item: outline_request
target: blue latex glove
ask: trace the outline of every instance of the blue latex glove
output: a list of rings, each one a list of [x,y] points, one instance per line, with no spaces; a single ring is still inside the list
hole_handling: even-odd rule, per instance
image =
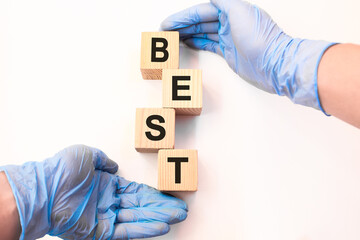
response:
[[[322,110],[317,89],[317,71],[319,62],[325,50],[335,43],[293,38],[282,31],[266,12],[256,6],[241,0],[211,0],[211,3],[200,4],[175,14],[167,18],[161,25],[162,30],[178,30],[181,38],[188,46],[199,49],[211,51],[223,56],[232,69],[241,77],[257,87],[271,93],[288,96],[293,102]]]
[[[164,234],[169,231],[169,224],[177,223],[184,220],[187,215],[187,206],[183,201],[161,193],[155,189],[143,184],[128,181],[114,174],[118,169],[117,164],[111,160],[100,150],[84,146],[73,146],[63,150],[52,157],[42,162],[28,162],[21,166],[9,166],[1,167],[0,170],[5,172],[14,194],[19,212],[22,229],[21,239],[29,240],[36,239],[48,234],[65,239],[126,239],[152,237]]]

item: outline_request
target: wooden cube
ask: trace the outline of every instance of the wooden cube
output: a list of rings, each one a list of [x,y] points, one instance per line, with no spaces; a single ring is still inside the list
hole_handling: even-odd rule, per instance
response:
[[[202,74],[201,70],[195,69],[164,69],[162,74],[163,96],[163,108],[175,108],[176,114],[183,115],[200,115],[202,110]]]
[[[143,32],[141,40],[141,60],[140,67],[143,79],[155,79],[160,80],[162,77],[162,69],[179,69],[179,32],[175,31],[165,31],[163,32]]]
[[[197,150],[187,150],[176,149],[172,150],[160,150],[158,154],[158,189],[161,191],[197,191],[198,179],[198,157]]]
[[[137,108],[136,111],[136,119],[135,142],[135,149],[139,152],[156,152],[160,149],[173,149],[175,142],[175,109],[149,108]]]

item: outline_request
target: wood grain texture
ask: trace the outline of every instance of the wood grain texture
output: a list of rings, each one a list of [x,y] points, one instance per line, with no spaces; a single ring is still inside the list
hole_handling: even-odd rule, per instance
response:
[[[158,153],[158,190],[163,191],[197,191],[198,181],[198,155],[197,150],[174,149],[172,150],[160,150]],[[181,175],[180,183],[175,183],[175,166],[175,162],[169,162],[169,158],[173,157],[188,158],[188,162],[181,162],[180,166],[181,170],[180,177]]]
[[[173,149],[175,142],[175,109],[151,108],[137,108],[136,111],[135,137],[135,149],[139,152],[156,152],[160,149]],[[163,117],[165,122],[160,124],[158,120],[152,120],[152,123],[161,126],[165,129],[165,137],[162,139],[157,141],[151,140],[146,136],[146,132],[150,132],[153,136],[157,136],[161,133],[157,130],[149,128],[146,122],[147,118],[152,115],[159,115]]]
[[[164,69],[162,77],[163,95],[163,108],[174,108],[177,115],[200,115],[202,110],[202,71],[198,69]],[[173,76],[190,76],[190,81],[178,81],[178,85],[189,86],[189,90],[177,90],[177,94],[180,96],[190,96],[192,100],[174,100],[173,97]]]
[[[162,32],[143,32],[141,38],[141,56],[140,67],[143,79],[150,80],[162,80],[162,69],[179,69],[179,33],[175,31],[164,31]],[[160,38],[164,38],[168,41],[168,46],[166,49],[169,54],[167,61],[163,62],[155,62],[151,61],[152,41],[153,37]],[[156,54],[162,54],[160,51]]]

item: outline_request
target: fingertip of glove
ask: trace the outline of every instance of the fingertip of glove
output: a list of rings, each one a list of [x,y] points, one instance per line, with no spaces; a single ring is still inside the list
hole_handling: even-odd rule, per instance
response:
[[[167,17],[166,19],[161,22],[159,29],[160,31],[164,31],[171,30],[173,25],[170,21],[169,22]]]
[[[158,228],[159,235],[163,235],[168,233],[170,231],[170,227],[168,223],[161,222],[163,223],[158,223],[156,227]]]
[[[109,160],[108,158],[109,162],[112,162],[109,164],[109,168],[108,172],[112,174],[113,174],[117,173],[119,168],[118,164],[114,161],[110,159]]]
[[[183,221],[186,220],[186,219],[188,215],[187,210],[181,209],[179,209],[177,213],[177,215],[175,219],[177,220],[172,223],[178,223]]]
[[[105,171],[109,173],[114,174],[117,172],[119,167],[117,163],[109,158],[104,152],[98,149],[95,149],[93,158],[94,164],[96,169]]]

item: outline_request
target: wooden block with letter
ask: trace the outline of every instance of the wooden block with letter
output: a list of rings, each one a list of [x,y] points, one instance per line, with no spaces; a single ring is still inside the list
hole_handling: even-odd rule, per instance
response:
[[[197,150],[190,150],[175,149],[171,150],[160,150],[158,154],[158,190],[163,191],[197,191],[198,179],[198,157]]]
[[[140,68],[142,73],[143,79],[155,79],[160,80],[162,77],[162,69],[179,69],[179,32],[175,31],[165,31],[163,32],[143,32],[141,39],[141,59]]]
[[[135,149],[139,152],[156,152],[160,149],[173,149],[175,142],[175,109],[151,108],[137,108],[136,111],[136,118],[135,141]]]
[[[200,115],[202,110],[202,74],[201,70],[195,69],[164,69],[162,79],[163,83],[163,108],[175,108],[176,114],[185,115]]]

